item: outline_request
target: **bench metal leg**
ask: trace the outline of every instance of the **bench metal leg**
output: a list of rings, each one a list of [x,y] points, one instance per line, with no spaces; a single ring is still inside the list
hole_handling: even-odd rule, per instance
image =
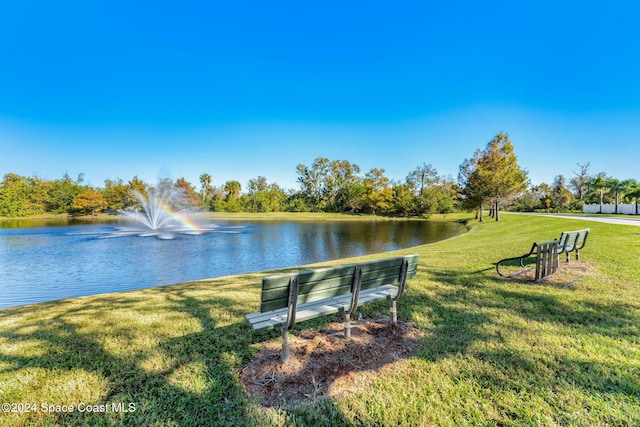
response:
[[[351,318],[350,313],[345,312],[344,315],[344,327],[345,339],[351,339]]]
[[[288,331],[286,325],[282,327],[282,363],[286,362],[289,358],[290,354],[289,348]]]
[[[390,299],[390,309],[392,321],[393,324],[397,324],[397,313],[396,302],[394,299]]]

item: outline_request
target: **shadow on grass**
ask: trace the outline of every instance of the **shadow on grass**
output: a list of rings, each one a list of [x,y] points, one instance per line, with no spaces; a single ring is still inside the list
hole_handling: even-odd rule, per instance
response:
[[[143,290],[122,296],[110,295],[48,303],[5,310],[0,315],[0,338],[4,343],[0,352],[0,394],[5,402],[35,402],[38,410],[33,412],[2,414],[2,425],[134,425],[138,426],[153,425],[173,426],[256,425],[264,424],[265,415],[254,410],[238,379],[238,373],[256,350],[250,347],[256,338],[242,316],[248,312],[247,304],[233,297],[224,297],[223,287],[233,284],[224,279],[211,281],[212,289],[200,283]],[[39,409],[42,402],[52,405],[106,405],[105,412],[62,412],[46,414]],[[323,416],[303,410],[293,413],[283,413],[290,422],[298,423]],[[348,425],[335,407],[324,424]],[[112,403],[128,410],[131,402],[135,410],[126,412],[113,410]],[[323,408],[330,410],[332,402],[322,402]],[[255,279],[248,275],[237,280]]]
[[[461,356],[476,359],[492,368],[465,373],[475,378],[483,388],[499,393],[508,390],[517,395],[524,389],[538,396],[551,396],[550,405],[558,405],[554,391],[577,389],[585,396],[603,396],[604,400],[618,399],[640,403],[640,365],[622,361],[620,356],[625,356],[640,343],[640,316],[637,305],[621,302],[602,302],[589,298],[570,298],[570,294],[543,283],[534,285],[507,281],[484,274],[482,270],[469,273],[453,273],[449,271],[433,271],[429,273],[440,288],[434,292],[421,292],[404,301],[404,306],[410,316],[418,313],[430,319],[432,326],[422,344],[420,357],[432,363],[441,359]],[[558,334],[549,338],[548,331],[539,333],[544,337],[537,351],[538,335],[533,324],[558,329]],[[631,419],[640,420],[640,411],[609,420],[615,424]],[[503,326],[505,319],[521,318],[522,326],[517,322]],[[558,342],[548,347],[544,341],[558,338]],[[603,351],[612,351],[611,357],[601,357]],[[512,414],[517,419],[524,419],[525,414]],[[580,344],[580,340],[587,340],[588,344]]]
[[[157,347],[138,351],[126,348],[120,353],[109,346],[126,345],[140,338],[136,325],[99,319],[100,328],[103,332],[91,330],[78,319],[79,315],[91,316],[98,312],[108,314],[125,311],[144,316],[142,311],[136,312],[136,301],[96,298],[89,303],[66,309],[64,304],[47,304],[47,308],[57,312],[42,322],[22,323],[16,328],[2,328],[0,336],[14,345],[34,339],[39,342],[40,354],[29,356],[14,355],[4,351],[0,352],[0,375],[13,373],[23,377],[29,377],[29,372],[51,371],[35,381],[41,384],[24,384],[35,388],[38,394],[42,392],[51,405],[77,405],[81,402],[92,405],[107,404],[107,413],[74,412],[46,415],[41,412],[24,414],[20,417],[3,421],[3,425],[36,425],[40,423],[59,423],[63,425],[176,425],[184,426],[221,425],[245,425],[250,418],[246,411],[246,401],[233,372],[238,369],[238,361],[247,359],[250,354],[248,346],[250,333],[247,327],[236,325],[218,326],[218,321],[209,315],[211,308],[236,312],[242,311],[235,301],[222,298],[204,301],[182,296],[177,292],[168,297],[169,305],[162,308],[163,314],[182,313],[199,323],[199,331],[170,338],[148,337],[157,340]],[[65,372],[69,374],[84,372],[94,374],[106,382],[106,392],[95,400],[68,401],[64,396],[84,396],[92,394],[92,390],[76,390],[63,394],[46,394],[47,383]],[[135,411],[123,413],[111,411],[110,403],[135,404]],[[157,356],[157,367],[148,359],[150,354]],[[29,403],[36,396],[22,396]],[[25,313],[24,308],[6,314]],[[190,379],[203,383],[189,384]],[[64,389],[75,386],[69,383]]]
[[[60,424],[65,425],[265,425],[264,414],[257,414],[239,383],[238,374],[256,352],[253,344],[279,337],[279,333],[255,334],[241,317],[257,305],[257,275],[235,276],[234,282],[248,282],[244,299],[225,295],[225,286],[237,286],[225,279],[212,280],[209,285],[200,283],[140,291],[122,296],[112,295],[9,309],[0,313],[0,338],[17,347],[26,346],[33,341],[38,343],[34,352],[0,349],[0,378],[19,377],[43,399],[57,399],[56,404],[74,404],[135,403],[135,412],[31,414],[5,414],[4,425]],[[420,319],[419,326],[425,334],[419,345],[417,357],[427,363],[435,363],[448,358],[472,358],[492,366],[488,371],[461,372],[491,391],[518,390],[524,386],[546,397],[557,387],[577,387],[586,394],[601,394],[639,401],[640,397],[639,370],[613,358],[605,362],[567,352],[555,347],[552,354],[526,352],[510,345],[503,336],[518,330],[501,333],[496,313],[508,313],[526,321],[559,326],[568,337],[572,331],[588,337],[613,339],[628,345],[639,342],[639,321],[636,306],[620,303],[603,303],[594,301],[566,302],[560,294],[538,292],[496,279],[488,269],[465,273],[421,268],[418,277],[408,283],[409,293],[398,301],[399,319]],[[336,400],[322,399],[311,405],[282,409],[276,414],[292,425],[353,425]],[[55,385],[58,377],[72,376],[79,372],[89,372],[103,388],[98,392],[74,381]],[[307,322],[296,332],[321,328],[338,318],[333,316]],[[361,307],[366,315],[387,310],[387,304],[382,302]],[[19,385],[7,386],[5,381],[0,387],[2,393],[19,396]],[[513,418],[527,418],[514,409]],[[495,342],[495,348],[477,346]],[[79,399],[89,395],[96,395],[88,401]],[[300,270],[288,269],[277,273]]]

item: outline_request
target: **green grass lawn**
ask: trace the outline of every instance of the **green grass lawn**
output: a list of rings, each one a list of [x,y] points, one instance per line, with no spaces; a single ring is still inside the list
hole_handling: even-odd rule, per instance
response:
[[[145,425],[156,426],[249,425],[446,425],[521,425],[632,426],[640,423],[640,228],[566,219],[505,215],[499,223],[469,221],[469,231],[451,240],[395,252],[399,254],[420,253],[419,275],[408,283],[407,295],[398,302],[399,318],[412,322],[424,334],[415,357],[400,359],[382,375],[370,375],[367,383],[341,399],[323,399],[310,406],[276,409],[263,407],[246,396],[239,382],[239,372],[267,340],[279,341],[279,332],[255,335],[242,316],[258,310],[261,274],[248,274],[137,291],[104,295],[0,310],[0,401],[24,412],[0,412],[0,425]],[[499,278],[493,267],[498,259],[527,252],[533,241],[545,241],[559,236],[561,231],[591,227],[589,240],[580,257],[592,266],[572,287],[516,282]],[[294,335],[340,319],[336,315],[299,324]],[[364,318],[388,311],[385,302],[361,307]],[[357,261],[385,257],[391,254],[360,257]],[[66,412],[62,405],[74,405],[74,412]],[[118,407],[136,411],[114,411]]]

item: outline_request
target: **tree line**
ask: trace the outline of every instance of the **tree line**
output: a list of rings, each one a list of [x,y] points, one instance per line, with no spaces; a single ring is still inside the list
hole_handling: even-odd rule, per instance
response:
[[[465,159],[460,166],[457,180],[439,174],[431,164],[425,162],[408,172],[404,180],[390,180],[383,169],[374,168],[364,173],[355,162],[318,157],[309,165],[300,164],[296,166],[298,189],[285,189],[261,175],[249,181],[244,189],[239,181],[230,180],[216,186],[210,173],[202,173],[199,177],[199,187],[183,178],[174,181],[166,177],[153,185],[134,177],[128,181],[107,179],[101,188],[85,184],[82,173],[75,179],[66,174],[55,181],[6,173],[0,183],[0,217],[23,217],[46,214],[95,215],[100,212],[116,213],[123,210],[142,209],[134,193],[146,195],[150,192],[171,190],[180,196],[171,200],[175,209],[229,212],[342,212],[405,216],[427,216],[438,213],[475,210],[481,221],[483,208],[489,208],[490,215],[498,220],[501,207],[519,210],[560,210],[581,209],[584,203],[637,199],[640,194],[640,187],[636,180],[616,180],[603,173],[589,175],[589,164],[581,165],[575,177],[569,180],[560,174],[552,184],[530,185],[526,171],[520,167],[508,134],[500,132],[482,149],[478,149],[470,159]]]
[[[36,177],[26,177],[11,173],[5,174],[0,185],[0,217],[24,217],[47,214],[95,215],[100,212],[115,213],[119,211],[142,208],[134,192],[147,196],[151,192],[167,193],[169,189],[180,196],[171,198],[172,208],[225,212],[336,212],[367,213],[391,215],[424,215],[453,212],[458,204],[459,194],[456,184],[450,179],[438,175],[436,170],[429,164],[420,165],[402,182],[395,182],[386,177],[384,169],[373,169],[361,175],[359,165],[345,160],[331,160],[319,157],[310,165],[298,165],[296,169],[298,177],[299,189],[288,190],[262,176],[249,180],[245,189],[237,180],[229,180],[218,186],[214,185],[211,174],[204,173],[199,176],[199,188],[182,177],[176,181],[166,178],[152,185],[141,180],[136,176],[128,181],[107,179],[102,187],[95,187],[84,184],[82,174],[75,179],[66,174],[57,180],[46,180]]]

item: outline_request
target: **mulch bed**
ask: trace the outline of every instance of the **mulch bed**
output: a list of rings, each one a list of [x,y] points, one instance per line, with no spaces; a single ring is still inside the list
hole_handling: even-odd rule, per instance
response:
[[[407,323],[399,321],[397,325],[391,324],[388,317],[369,320],[352,321],[352,340],[345,340],[343,325],[339,323],[331,323],[324,329],[316,331],[305,331],[296,336],[290,335],[290,359],[285,363],[281,363],[281,340],[265,343],[264,347],[248,365],[241,371],[240,376],[246,392],[267,407],[293,406],[312,402],[323,397],[336,397],[343,393],[356,390],[363,382],[372,377],[381,375],[397,361],[413,356],[420,340],[420,333],[416,328]]]
[[[555,274],[537,283],[549,285],[556,287],[569,287],[579,283],[580,279],[589,275],[589,273],[593,267],[593,264],[587,262],[572,260],[568,263],[561,256],[558,269]],[[511,278],[505,277],[505,279],[517,282],[532,283],[535,277],[535,265],[533,265],[533,270],[530,271]]]

